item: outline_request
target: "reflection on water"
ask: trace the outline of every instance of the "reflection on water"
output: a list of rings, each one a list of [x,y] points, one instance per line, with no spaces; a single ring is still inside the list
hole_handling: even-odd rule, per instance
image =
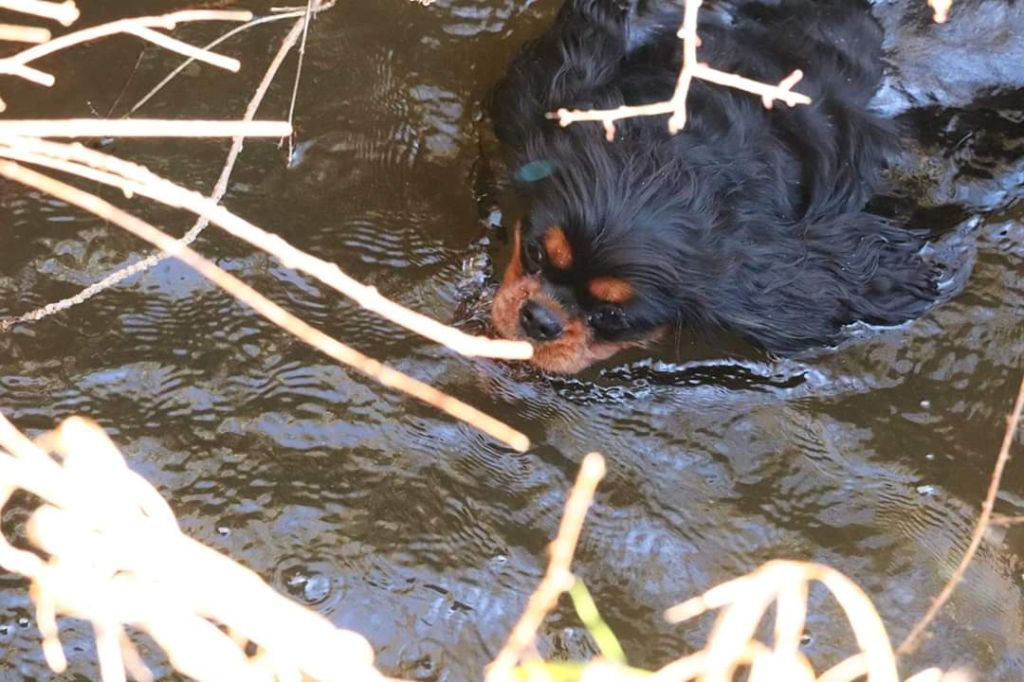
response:
[[[1022,367],[1024,96],[1017,89],[957,108],[914,110],[901,119],[914,142],[879,209],[941,231],[975,219],[980,254],[967,292],[913,325],[869,334],[840,351],[783,362],[684,337],[574,378],[547,378],[526,367],[456,358],[380,321],[249,249],[211,232],[198,242],[200,249],[315,325],[508,420],[533,438],[534,450],[517,456],[475,433],[333,364],[263,322],[173,261],[62,315],[0,335],[0,407],[25,429],[45,429],[72,412],[96,416],[124,447],[132,465],[168,497],[187,532],[252,567],[282,591],[371,638],[388,673],[419,679],[473,679],[493,656],[538,578],[576,465],[588,449],[607,453],[610,471],[584,533],[576,565],[636,664],[657,665],[700,643],[709,625],[669,626],[659,620],[663,608],[772,558],[807,558],[840,568],[870,592],[895,638],[903,635],[944,583],[966,545]],[[401,0],[342,5],[318,19],[310,39],[298,117],[300,153],[287,168],[283,152],[267,142],[249,142],[227,202],[232,208],[418,310],[477,329],[490,287],[491,261],[505,258],[494,189],[481,160],[479,102],[514,48],[549,19],[557,3],[443,0],[427,8]],[[68,293],[142,251],[134,240],[44,197],[0,187],[0,314],[20,312]],[[993,533],[911,667],[970,665],[986,680],[1018,680],[1024,667],[1024,527]],[[201,71],[169,88],[146,114],[237,116],[282,28],[261,30],[231,43],[247,67],[236,77]],[[82,115],[115,101],[139,49],[120,41],[101,54],[125,64],[123,75],[81,53],[54,66],[75,75],[77,84],[48,95],[25,95],[48,115]],[[47,678],[23,583],[0,575],[2,679]],[[222,162],[222,143],[121,142],[116,151],[206,189]],[[832,662],[853,646],[834,605],[815,592],[807,653]],[[562,607],[543,628],[541,650],[563,657],[587,657],[593,648],[570,609]],[[70,620],[63,631],[77,674],[96,678],[89,628]],[[998,512],[1024,514],[1024,476],[1018,460],[1008,470]],[[142,93],[171,63],[154,52],[141,59],[126,100]],[[289,87],[283,82],[265,107],[267,117],[285,111]],[[11,507],[2,521],[16,528],[23,511]]]

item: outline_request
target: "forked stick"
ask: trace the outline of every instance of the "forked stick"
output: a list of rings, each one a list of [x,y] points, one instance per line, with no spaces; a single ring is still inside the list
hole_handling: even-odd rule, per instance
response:
[[[697,49],[699,42],[697,31],[698,15],[702,0],[685,0],[683,24],[678,33],[683,42],[683,62],[672,98],[666,101],[643,105],[627,105],[605,110],[571,110],[563,108],[549,114],[548,118],[557,119],[562,127],[583,121],[597,121],[603,123],[608,141],[613,141],[615,134],[615,121],[632,117],[671,114],[668,124],[669,130],[673,135],[684,128],[687,116],[686,107],[688,93],[693,79],[703,80],[761,96],[765,108],[771,109],[775,100],[783,101],[790,107],[800,104],[809,104],[812,100],[807,96],[791,90],[803,77],[801,70],[796,70],[775,86],[717,70],[697,61]]]

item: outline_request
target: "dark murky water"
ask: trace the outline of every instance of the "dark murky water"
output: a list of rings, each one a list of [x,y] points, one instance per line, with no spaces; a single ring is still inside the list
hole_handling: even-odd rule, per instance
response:
[[[673,628],[660,622],[661,609],[774,557],[826,562],[853,577],[870,592],[895,639],[901,637],[939,591],[966,545],[1023,368],[1024,94],[1013,85],[959,109],[919,109],[903,117],[915,145],[883,209],[941,229],[976,219],[980,255],[966,293],[912,325],[870,336],[847,349],[798,362],[741,359],[687,338],[655,357],[638,356],[573,379],[549,379],[501,363],[464,360],[418,340],[212,230],[199,241],[200,250],[329,333],[502,417],[531,435],[536,447],[521,456],[335,365],[257,318],[173,261],[68,312],[0,336],[0,409],[26,430],[47,429],[70,413],[93,415],[122,443],[131,464],[167,496],[187,532],[256,569],[279,589],[371,639],[386,672],[421,679],[472,680],[496,651],[543,569],[545,544],[556,528],[566,490],[585,451],[605,451],[611,470],[586,527],[576,565],[635,663],[655,666],[701,643],[709,624]],[[404,0],[341,4],[319,19],[312,33],[297,118],[301,156],[290,170],[272,142],[249,142],[226,201],[230,207],[418,310],[451,321],[473,306],[503,250],[480,168],[479,101],[515,48],[553,14],[557,1],[441,0],[428,9]],[[67,294],[144,251],[132,238],[47,198],[3,185],[0,197],[0,314],[6,317]],[[985,680],[1020,680],[1024,672],[1024,526],[994,530],[911,667],[969,665]],[[50,61],[63,80],[52,93],[5,84],[12,115],[105,115],[130,77],[118,113],[164,74],[174,60],[121,39]],[[230,44],[246,66],[236,77],[204,69],[182,78],[142,112],[149,116],[238,117],[286,25],[254,29]],[[48,679],[22,581],[0,575],[0,679]],[[114,151],[206,191],[222,163],[226,143],[118,142]],[[853,646],[832,604],[816,593],[807,651],[818,661],[834,661]],[[586,657],[593,649],[570,608],[561,608],[544,626],[542,649],[561,657]],[[97,677],[87,625],[68,621],[63,630],[77,680]],[[1018,457],[1007,472],[997,511],[1024,514],[1024,467]],[[169,7],[170,3],[86,3],[86,22]],[[262,111],[269,118],[285,112],[290,82],[281,81]],[[184,29],[195,40],[215,35],[223,26]],[[174,216],[167,229],[185,230],[186,220]]]

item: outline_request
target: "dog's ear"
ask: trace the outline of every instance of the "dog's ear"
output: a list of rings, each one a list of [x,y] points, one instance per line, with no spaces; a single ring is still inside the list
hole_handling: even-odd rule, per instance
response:
[[[937,302],[939,272],[935,263],[924,251],[929,236],[927,231],[898,226],[879,216],[861,212],[841,216],[814,226],[815,245],[826,258],[836,258],[835,264],[830,267],[830,275],[842,286],[844,299],[840,302],[850,310],[846,322],[855,319],[874,324],[888,325],[899,324],[922,314]]]
[[[742,267],[717,282],[712,314],[717,323],[776,353],[792,353],[814,346],[835,344],[844,326],[858,320],[872,324],[896,325],[919,316],[940,300],[940,269],[925,248],[927,232],[900,227],[878,216],[860,211],[776,228],[771,240],[758,246],[762,252],[746,254]]]

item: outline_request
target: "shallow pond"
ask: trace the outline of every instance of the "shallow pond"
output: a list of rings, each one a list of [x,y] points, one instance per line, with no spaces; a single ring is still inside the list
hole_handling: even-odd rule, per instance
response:
[[[703,643],[710,622],[684,627],[663,624],[662,609],[776,557],[827,562],[869,591],[895,640],[904,635],[941,588],[968,542],[1024,364],[1024,280],[1024,91],[1010,88],[974,107],[917,110],[902,117],[913,147],[880,209],[938,228],[975,220],[979,257],[965,293],[914,324],[869,335],[841,351],[784,362],[687,338],[571,378],[548,378],[504,363],[463,359],[396,328],[210,228],[197,248],[321,329],[510,422],[533,438],[533,449],[521,455],[337,365],[272,327],[178,263],[168,262],[69,311],[0,334],[0,410],[33,434],[76,412],[97,418],[123,448],[132,467],[160,488],[189,534],[254,568],[277,588],[371,639],[385,672],[415,679],[473,680],[496,652],[544,568],[546,543],[556,530],[564,495],[585,452],[604,451],[610,467],[583,535],[576,566],[635,664],[657,666]],[[417,310],[473,328],[506,249],[488,166],[479,103],[516,47],[552,17],[557,0],[440,0],[427,8],[405,0],[341,4],[318,19],[311,33],[297,112],[298,145],[292,167],[272,141],[248,142],[225,202],[229,207]],[[134,239],[57,201],[0,184],[0,318],[19,313],[70,294],[147,251]],[[1024,526],[992,530],[967,577],[907,667],[970,665],[986,681],[1024,678]],[[120,38],[46,62],[61,78],[54,91],[5,84],[10,116],[120,114],[176,63],[166,54]],[[246,65],[238,75],[190,69],[139,113],[150,117],[239,117],[288,22],[252,29],[227,45]],[[48,679],[23,581],[0,574],[0,679]],[[228,145],[217,142],[132,141],[110,149],[198,189],[210,190]],[[852,650],[852,638],[826,596],[815,592],[805,649],[816,661],[835,661]],[[570,607],[563,605],[543,626],[541,650],[557,657],[586,657],[594,648]],[[62,632],[72,652],[72,679],[96,679],[90,627],[70,620]],[[84,3],[86,23],[169,8],[171,2]],[[1019,457],[1009,467],[996,511],[1024,515],[1024,464]],[[292,85],[287,71],[263,106],[262,117],[282,117]],[[163,210],[139,209],[177,234],[191,223]],[[196,42],[214,37],[224,26],[190,26],[180,33]],[[16,525],[23,510],[11,508],[3,521]]]

